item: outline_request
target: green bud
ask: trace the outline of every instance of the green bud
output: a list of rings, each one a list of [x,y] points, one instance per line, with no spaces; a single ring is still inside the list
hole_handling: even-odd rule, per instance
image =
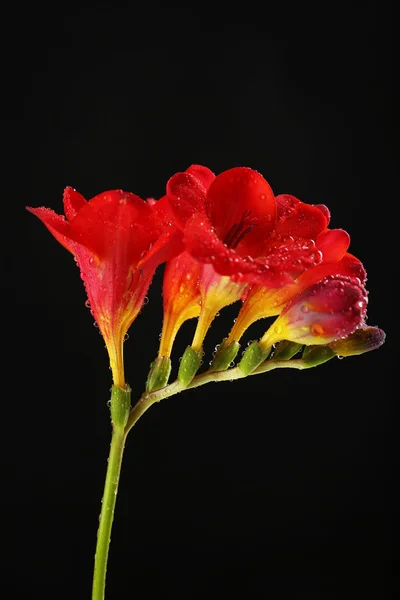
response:
[[[169,357],[165,356],[161,356],[151,363],[150,369],[147,380],[146,385],[146,392],[151,392],[159,389],[166,386],[168,382],[171,370],[171,361]]]
[[[131,389],[127,383],[124,388],[113,385],[111,392],[111,400],[110,407],[112,424],[117,427],[123,429],[128,421],[131,405]]]
[[[328,361],[334,357],[335,353],[329,346],[319,345],[313,345],[309,346],[306,346],[303,352],[302,361],[306,367],[313,367],[318,366]]]
[[[191,346],[188,346],[185,351],[181,360],[179,369],[178,374],[178,379],[181,384],[186,387],[191,382],[200,366],[202,353],[203,352],[194,350]]]
[[[226,337],[220,345],[216,353],[209,370],[212,371],[222,371],[227,369],[230,365],[237,355],[240,348],[240,344],[236,341],[231,342],[229,345],[226,345]]]
[[[239,368],[245,376],[249,375],[255,369],[266,359],[270,352],[270,349],[263,351],[260,345],[256,340],[249,345],[244,353],[242,358],[239,364]]]
[[[289,360],[296,354],[297,354],[302,347],[302,344],[301,344],[287,340],[284,340],[278,343],[273,353],[272,360]]]

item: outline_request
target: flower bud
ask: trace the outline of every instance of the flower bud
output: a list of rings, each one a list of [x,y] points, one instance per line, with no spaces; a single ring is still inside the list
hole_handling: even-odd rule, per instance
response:
[[[351,334],[364,323],[367,304],[367,292],[358,280],[349,277],[336,275],[328,277],[304,290],[292,299],[260,341],[260,344],[264,350],[283,339],[306,345],[325,345]]]
[[[165,356],[159,356],[151,365],[146,384],[146,392],[151,392],[155,390],[159,389],[167,385],[171,370],[171,361],[169,357]]]
[[[202,352],[194,350],[191,346],[187,346],[182,358],[181,361],[178,373],[178,379],[181,384],[185,387],[190,383],[196,374],[199,367],[200,367],[201,361]]]
[[[334,351],[336,355],[344,357],[348,356],[359,355],[378,348],[384,343],[386,335],[384,331],[376,327],[365,326],[365,327],[358,329],[346,337],[335,341],[329,344],[330,348]]]
[[[210,367],[210,371],[215,371],[226,370],[230,365],[237,355],[240,348],[240,344],[238,342],[234,341],[229,344],[226,344],[226,339],[224,339],[219,347],[217,351]]]

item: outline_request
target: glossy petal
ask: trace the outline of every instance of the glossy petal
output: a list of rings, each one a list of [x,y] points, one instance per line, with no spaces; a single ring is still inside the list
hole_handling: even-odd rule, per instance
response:
[[[208,168],[204,166],[195,164],[189,167],[185,172],[192,175],[198,179],[203,184],[206,189],[208,189],[210,185],[215,178],[215,174]]]
[[[120,190],[112,190],[100,194],[94,197],[84,206],[80,210],[70,223],[76,240],[87,248],[93,249],[98,258],[102,259],[108,254],[113,253],[115,245],[123,239],[124,252],[129,254],[126,260],[137,263],[143,251],[148,249],[153,237],[153,230],[150,223],[151,209],[147,203],[134,194]]]
[[[248,247],[258,243],[273,229],[276,217],[276,208],[275,199],[271,188],[261,174],[247,167],[237,167],[219,174],[210,185],[205,201],[207,214],[219,238],[224,242],[231,229],[242,222],[244,213],[250,217],[252,228],[243,239],[242,244],[244,254]]]
[[[204,184],[192,174],[184,172],[185,173],[178,173],[171,177],[167,184],[167,195],[172,209],[173,215],[178,226],[183,229],[188,219],[195,213],[205,214],[205,199],[207,190]]]
[[[328,219],[318,206],[310,205],[302,202],[293,196],[287,194],[283,194],[276,197],[278,216],[275,231],[278,236],[292,236],[296,238],[309,239],[315,239],[319,233],[327,227],[328,223]]]
[[[63,197],[64,211],[66,217],[69,222],[74,218],[81,208],[87,204],[86,199],[78,192],[74,188],[70,187],[66,187],[64,191]]]
[[[324,262],[338,262],[344,255],[348,249],[350,242],[350,237],[348,233],[341,229],[335,229],[333,230],[327,229],[318,234],[316,241],[316,246],[322,253]]]
[[[28,211],[37,216],[42,221],[58,242],[73,254],[75,254],[75,241],[77,240],[72,239],[73,235],[70,225],[63,216],[56,214],[53,210],[43,207],[34,208],[26,207]]]

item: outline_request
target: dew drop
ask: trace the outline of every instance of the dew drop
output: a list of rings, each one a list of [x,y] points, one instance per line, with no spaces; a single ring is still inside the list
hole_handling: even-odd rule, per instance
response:
[[[311,324],[310,330],[311,334],[316,336],[321,335],[325,332],[324,331],[323,327],[319,324],[313,324],[312,326]]]
[[[127,333],[125,333],[123,340],[124,342],[128,340],[129,338],[129,334]]]
[[[143,301],[143,303],[144,305],[148,304],[149,300],[148,297],[145,297]]]
[[[88,308],[90,308],[90,304],[89,300],[86,300],[85,302],[85,306]]]

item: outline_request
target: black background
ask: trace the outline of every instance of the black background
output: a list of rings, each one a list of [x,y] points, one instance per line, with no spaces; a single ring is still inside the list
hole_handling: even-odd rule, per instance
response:
[[[344,228],[352,235],[351,251],[362,259],[368,272],[369,324],[382,326],[389,338],[381,349],[363,356],[333,361],[309,372],[285,371],[189,391],[153,407],[134,428],[127,443],[113,532],[106,598],[227,596],[295,599],[392,598],[394,560],[391,500],[395,384],[392,379],[394,293],[391,261],[393,194],[392,10],[390,2],[254,5],[226,6],[195,3],[181,9],[155,2],[121,9],[103,2],[91,8],[9,8],[3,17],[3,150],[5,154],[3,209],[11,212],[3,222],[3,379],[5,386],[2,441],[3,585],[7,598],[89,598],[95,541],[110,435],[107,403],[111,379],[106,352],[85,303],[85,292],[73,259],[23,206],[48,206],[61,213],[63,188],[69,184],[89,198],[104,190],[122,188],[143,196],[162,197],[168,177],[194,163],[206,164],[216,173],[240,164],[258,169],[277,193],[290,193],[309,203],[325,203],[332,212],[331,226]],[[131,329],[125,348],[127,377],[136,398],[141,394],[150,363],[156,355],[162,317],[160,268],[150,290],[148,303]],[[207,336],[205,361],[228,331],[238,308],[225,309]],[[191,340],[193,321],[182,327],[174,351],[174,373],[183,349]],[[266,326],[260,322],[250,329],[245,341],[261,336]]]

